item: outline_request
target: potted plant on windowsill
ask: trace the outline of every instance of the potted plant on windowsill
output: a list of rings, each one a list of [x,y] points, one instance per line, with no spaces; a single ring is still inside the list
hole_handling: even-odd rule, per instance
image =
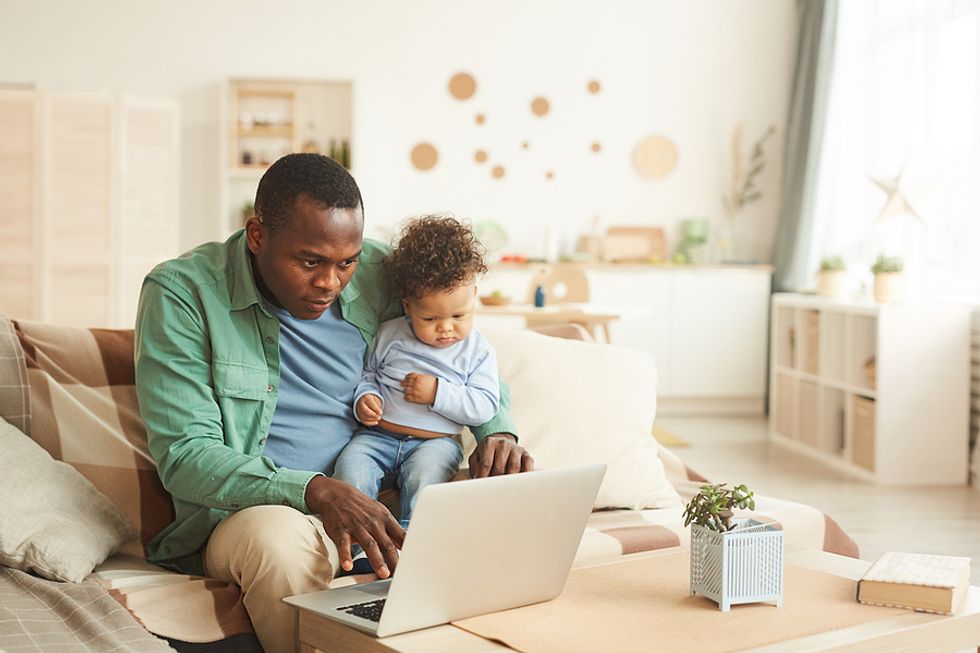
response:
[[[905,281],[903,261],[900,257],[880,255],[871,267],[874,277],[875,300],[880,303],[898,303],[905,300]]]
[[[819,295],[825,297],[839,297],[843,295],[845,285],[846,273],[846,264],[840,256],[824,257],[820,263],[819,281],[818,290]]]
[[[708,484],[701,486],[699,493],[693,497],[684,510],[685,526],[691,525],[690,595],[700,594],[717,602],[721,611],[727,612],[732,604],[772,601],[781,607],[783,583],[783,532],[768,524],[763,524],[755,520],[734,518],[734,509],[755,509],[754,494],[743,484],[730,489],[726,484]]]

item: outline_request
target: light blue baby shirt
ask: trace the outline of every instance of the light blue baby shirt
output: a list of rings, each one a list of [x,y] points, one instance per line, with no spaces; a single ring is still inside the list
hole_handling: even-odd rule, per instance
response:
[[[376,337],[372,354],[354,394],[354,403],[366,394],[376,394],[383,399],[383,419],[394,424],[441,433],[458,434],[463,426],[479,426],[496,415],[499,405],[499,383],[495,351],[486,338],[474,328],[465,339],[445,348],[433,347],[418,340],[414,334],[408,317],[398,317],[382,324]],[[431,375],[438,379],[437,392],[432,406],[406,401],[400,382],[411,372]]]

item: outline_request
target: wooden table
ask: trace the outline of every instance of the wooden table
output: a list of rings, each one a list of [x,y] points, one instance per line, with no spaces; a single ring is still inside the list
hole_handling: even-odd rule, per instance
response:
[[[606,343],[611,342],[609,323],[622,318],[629,309],[585,303],[564,303],[547,305],[539,308],[529,304],[508,304],[500,306],[479,305],[476,310],[477,315],[523,317],[528,327],[565,323],[579,324],[596,340],[596,330],[601,328]]]
[[[980,643],[980,587],[971,586],[957,615],[943,616],[904,610],[894,617],[747,650],[757,653],[801,653],[807,651],[952,651],[976,648]],[[299,621],[299,636],[302,652],[309,653],[320,650],[359,653],[498,653],[512,649],[448,625],[378,639],[300,608]],[[786,554],[786,562],[856,580],[864,573],[871,563],[814,550]],[[635,558],[675,554],[678,548],[631,555],[626,558]]]

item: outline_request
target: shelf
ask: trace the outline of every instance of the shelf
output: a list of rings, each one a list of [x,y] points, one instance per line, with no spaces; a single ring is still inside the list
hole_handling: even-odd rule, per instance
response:
[[[249,128],[238,127],[238,134],[239,138],[250,138],[254,137],[267,138],[292,138],[294,133],[293,127],[289,126],[276,127],[270,126],[254,126]]]
[[[876,394],[874,390],[836,381],[783,366],[775,366],[776,373],[787,375],[805,381],[818,384],[826,387],[862,396],[867,398],[874,399]]]

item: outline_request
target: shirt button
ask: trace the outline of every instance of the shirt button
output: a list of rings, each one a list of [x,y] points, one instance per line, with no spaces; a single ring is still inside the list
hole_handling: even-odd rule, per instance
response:
[[[264,437],[259,440],[259,445],[264,445],[266,442],[266,437],[265,439]]]
[[[266,342],[269,344],[273,344],[274,340],[274,338],[270,336],[267,336],[266,338]]]
[[[273,388],[274,389],[272,385],[268,385],[267,388],[267,392],[269,393],[273,392]]]
[[[284,499],[281,504],[287,507],[291,507],[291,505],[289,501]]]

